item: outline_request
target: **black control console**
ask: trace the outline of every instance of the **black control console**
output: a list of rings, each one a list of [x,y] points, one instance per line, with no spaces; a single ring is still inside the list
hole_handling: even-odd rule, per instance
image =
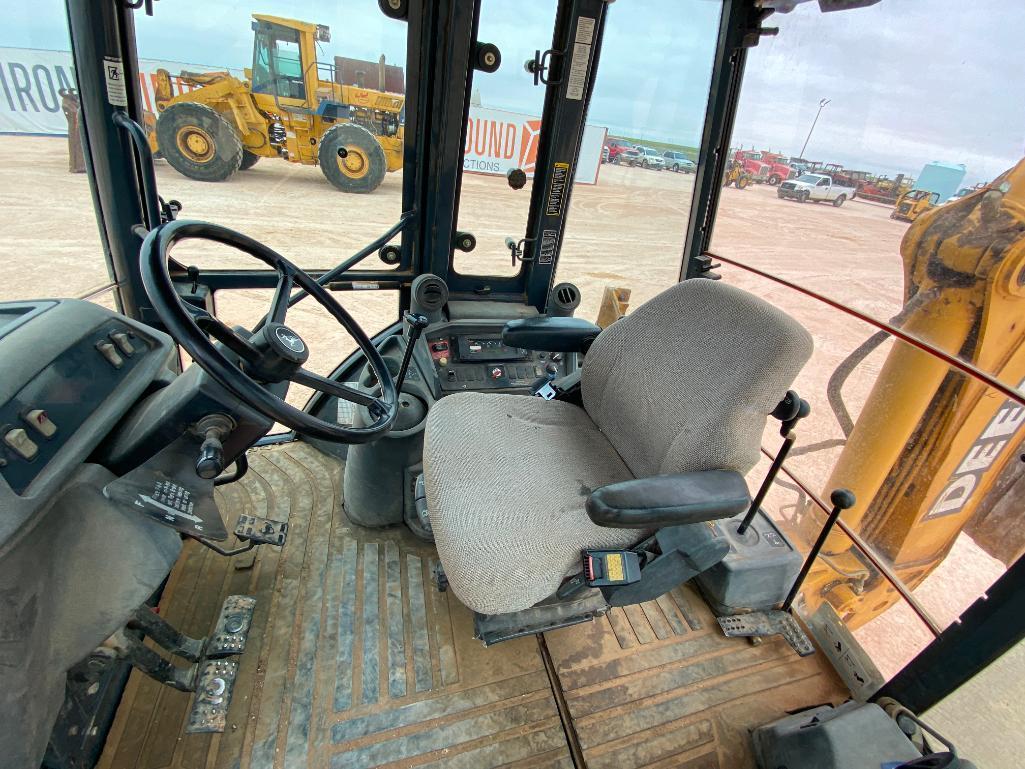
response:
[[[430,328],[426,333],[426,342],[442,392],[471,390],[512,390],[529,391],[567,373],[566,354],[557,352],[548,353],[507,346],[502,340],[503,322],[494,324],[453,322]]]

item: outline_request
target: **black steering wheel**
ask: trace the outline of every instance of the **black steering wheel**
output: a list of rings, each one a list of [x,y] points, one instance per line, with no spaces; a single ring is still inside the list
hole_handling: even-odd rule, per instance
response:
[[[351,315],[311,276],[268,247],[251,238],[222,226],[199,221],[175,220],[150,231],[141,248],[141,269],[143,284],[156,313],[173,338],[186,349],[196,363],[225,388],[260,413],[303,434],[335,442],[356,443],[370,442],[390,430],[398,413],[398,400],[394,381],[380,353]],[[168,259],[171,248],[180,241],[189,239],[208,240],[231,246],[267,264],[280,276],[268,314],[252,336],[245,338],[206,311],[185,303],[175,289],[169,273]],[[283,323],[294,286],[304,290],[321,304],[357,343],[370,365],[381,389],[379,398],[302,368],[310,353],[303,339]],[[286,381],[311,387],[316,390],[367,407],[373,423],[365,427],[347,427],[315,417],[292,406],[265,386]],[[207,336],[211,336],[238,357],[234,361]]]

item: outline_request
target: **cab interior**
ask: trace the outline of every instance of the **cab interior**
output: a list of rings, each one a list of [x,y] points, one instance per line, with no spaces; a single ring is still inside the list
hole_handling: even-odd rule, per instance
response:
[[[360,225],[364,246],[332,269],[304,269],[300,259],[159,195],[139,88],[128,87],[123,106],[111,102],[109,61],[119,59],[127,83],[136,83],[135,19],[155,4],[67,2],[86,163],[103,249],[118,284],[116,312],[84,300],[43,298],[0,304],[0,411],[5,434],[0,486],[1,746],[10,767],[731,767],[864,767],[973,766],[918,716],[1005,651],[1023,632],[995,591],[981,618],[943,633],[898,674],[866,691],[857,644],[842,623],[806,613],[802,587],[836,521],[857,501],[840,483],[816,495],[822,510],[812,538],[799,544],[760,506],[803,420],[814,407],[793,386],[815,347],[811,333],[782,306],[730,283],[709,249],[746,56],[795,3],[724,0],[715,34],[694,190],[676,283],[602,326],[577,315],[582,289],[556,275],[595,74],[612,4],[601,0],[561,0],[534,64],[545,99],[521,233],[509,233],[507,275],[480,277],[455,267],[469,245],[458,225],[468,114],[475,79],[490,76],[480,57],[481,2],[383,0],[380,12],[405,25],[408,51],[400,214],[392,226]],[[386,328],[365,328],[346,307],[375,287],[399,292],[399,313]],[[248,327],[218,319],[213,295],[243,288],[269,300]],[[200,269],[176,258],[189,243],[233,248],[252,263],[245,269]],[[311,341],[288,324],[294,313],[315,303],[331,318],[332,332]],[[315,344],[335,345],[356,347],[323,376],[306,365]],[[820,2],[820,13],[853,14],[873,2]],[[286,398],[295,385],[311,388],[304,406]],[[305,230],[296,222],[288,237],[301,252]]]

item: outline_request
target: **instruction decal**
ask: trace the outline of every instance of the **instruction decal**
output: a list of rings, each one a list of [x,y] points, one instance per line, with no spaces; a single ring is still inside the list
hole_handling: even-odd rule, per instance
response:
[[[549,264],[553,263],[558,234],[556,229],[543,229],[540,247],[540,254],[539,263],[544,264]]]
[[[581,16],[578,19],[569,75],[567,79],[566,98],[570,100],[582,100],[586,88],[595,24],[595,19],[591,17]]]
[[[116,57],[104,56],[104,70],[108,100],[111,105],[121,107],[128,107],[127,96],[122,59]]]
[[[554,162],[552,179],[546,203],[545,216],[557,217],[562,215],[569,175],[570,164],[565,162]]]

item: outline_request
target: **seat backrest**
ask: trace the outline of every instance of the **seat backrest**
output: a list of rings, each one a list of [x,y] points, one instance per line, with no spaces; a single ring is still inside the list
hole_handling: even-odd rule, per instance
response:
[[[745,473],[755,465],[766,420],[813,352],[811,335],[790,316],[754,295],[721,281],[691,279],[671,287],[602,331],[588,351],[582,371],[583,406],[637,477],[705,469],[730,469]]]

